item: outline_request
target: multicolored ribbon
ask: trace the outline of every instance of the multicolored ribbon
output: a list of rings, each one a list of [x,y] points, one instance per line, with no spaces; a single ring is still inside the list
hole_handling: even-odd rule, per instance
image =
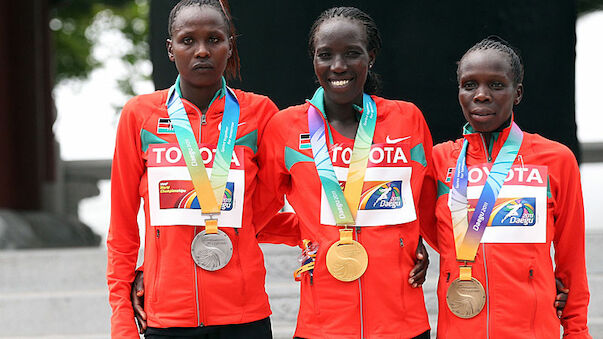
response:
[[[467,214],[468,206],[467,192],[468,180],[468,169],[466,163],[466,151],[469,142],[465,139],[457,162],[451,191],[449,196],[448,205],[451,212],[457,257],[458,261],[473,261],[482,238],[493,208],[506,177],[519,151],[523,137],[523,133],[513,121],[509,135],[502,147],[491,169],[470,221]]]
[[[181,99],[179,90],[180,76],[178,76],[175,83],[169,90],[167,102],[168,113],[193,183],[201,209],[201,213],[212,215],[219,214],[230,167],[237,132],[240,113],[240,108],[235,95],[225,84],[223,79],[222,88],[225,95],[225,104],[218,143],[212,169],[211,180],[209,179],[191,126]]]
[[[324,89],[320,87],[309,102],[310,106],[308,110],[308,124],[311,137],[312,150],[315,164],[330,207],[337,225],[354,225],[361,194],[376,123],[377,111],[376,104],[369,95],[363,93],[363,109],[355,140],[345,188],[343,192],[336,176],[328,151],[326,139],[326,130],[328,123],[325,115],[317,107],[324,107]]]

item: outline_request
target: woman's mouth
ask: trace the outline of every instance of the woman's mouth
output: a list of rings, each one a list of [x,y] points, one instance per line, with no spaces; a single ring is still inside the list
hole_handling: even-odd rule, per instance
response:
[[[329,82],[333,88],[342,88],[346,86],[350,83],[351,80],[349,79],[342,79],[340,80],[329,80]]]

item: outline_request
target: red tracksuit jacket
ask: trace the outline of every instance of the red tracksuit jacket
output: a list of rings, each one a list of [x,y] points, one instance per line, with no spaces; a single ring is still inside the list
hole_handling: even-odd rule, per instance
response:
[[[412,288],[408,281],[408,275],[415,262],[415,252],[419,236],[420,203],[426,203],[420,199],[424,177],[431,165],[432,139],[421,112],[412,103],[388,100],[373,95],[377,108],[377,120],[357,222],[354,238],[363,245],[368,254],[368,268],[362,277],[352,282],[341,282],[330,275],[325,264],[325,256],[330,246],[339,239],[339,227],[334,225],[332,213],[323,194],[310,147],[307,115],[308,103],[283,110],[270,121],[260,145],[258,193],[256,216],[269,215],[282,206],[284,193],[298,216],[300,234],[269,227],[263,228],[258,237],[262,242],[284,242],[295,245],[306,238],[319,246],[313,273],[306,272],[301,275],[301,298],[295,335],[304,338],[412,338],[430,329],[421,288]],[[333,139],[329,144],[329,152],[340,182],[344,182],[351,154],[353,140],[343,137],[331,128]],[[433,199],[427,208],[433,210]]]
[[[136,219],[141,199],[144,198],[145,226],[145,309],[150,327],[189,327],[243,323],[262,319],[270,315],[268,299],[264,289],[265,268],[252,219],[252,196],[255,190],[257,167],[256,158],[257,142],[262,136],[266,123],[278,109],[267,97],[238,90],[234,90],[240,105],[240,119],[227,187],[232,195],[232,200],[226,201],[222,215],[227,215],[229,225],[241,228],[220,227],[233,241],[234,254],[226,267],[214,272],[206,271],[196,266],[191,257],[191,243],[195,235],[203,230],[203,226],[193,226],[198,220],[199,209],[174,208],[182,192],[192,190],[192,185],[178,146],[176,136],[169,123],[166,105],[167,89],[150,94],[138,96],[130,100],[123,109],[118,128],[116,146],[112,169],[111,222],[107,241],[108,251],[108,263],[107,276],[113,312],[111,322],[112,338],[138,338],[130,298],[131,283],[133,279],[139,245],[139,232]],[[206,122],[202,123],[202,115],[198,108],[183,98],[183,102],[206,164],[210,167],[218,138],[224,103],[224,98],[214,100],[205,115]]]
[[[557,317],[554,302],[556,294],[555,277],[559,278],[570,291],[561,322],[565,338],[590,338],[586,324],[589,295],[585,266],[584,247],[584,215],[579,170],[574,156],[567,147],[534,134],[524,133],[523,141],[517,157],[497,200],[492,225],[488,226],[478,250],[472,272],[485,288],[487,300],[483,310],[474,318],[462,319],[451,313],[446,302],[446,293],[450,284],[459,274],[448,198],[457,159],[464,139],[442,143],[435,146],[433,154],[438,196],[436,206],[437,227],[423,230],[424,235],[440,252],[440,274],[438,288],[439,309],[437,338],[533,338],[542,339],[559,338],[560,321]],[[493,163],[509,133],[510,127],[493,134],[490,150],[486,149],[482,134],[471,132],[469,125],[465,130],[464,138],[469,142],[466,159],[469,170],[469,192],[474,185],[477,189],[467,198],[473,207],[487,175],[487,168]],[[551,259],[551,241],[554,245],[556,267],[554,270]]]

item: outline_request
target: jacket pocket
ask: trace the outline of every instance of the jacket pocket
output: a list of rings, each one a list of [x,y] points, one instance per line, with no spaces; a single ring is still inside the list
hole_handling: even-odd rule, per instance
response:
[[[528,270],[528,276],[529,292],[532,299],[530,303],[531,308],[530,320],[530,334],[535,338],[536,335],[535,330],[535,324],[537,312],[537,296],[535,284],[535,276],[536,272],[533,263],[530,263]]]
[[[409,254],[406,253],[406,251],[411,251],[406,242],[404,234],[401,232],[399,232],[398,239],[394,240],[398,243],[394,244],[398,247],[398,261],[400,278],[400,304],[403,310],[406,310],[407,307],[406,302],[406,289],[412,288],[408,281],[410,271],[414,268],[416,246],[411,254],[412,262],[410,269],[408,271],[409,273],[405,276],[404,272],[407,272],[407,258]]]
[[[239,292],[240,298],[238,298],[241,302],[241,307],[244,307],[246,301],[244,296],[247,294],[245,292],[247,287],[246,276],[243,271],[242,266],[240,252],[241,254],[240,247],[240,240],[239,229],[233,228],[234,232],[230,235],[226,234],[232,239],[233,245],[233,262],[229,264],[235,264],[235,268],[234,268],[236,276],[241,277],[241,283],[236,285],[239,285]]]
[[[157,301],[158,297],[157,295],[160,288],[160,282],[162,261],[162,257],[161,253],[162,249],[161,242],[161,231],[159,227],[154,227],[155,236],[156,262],[154,274],[150,292],[151,292],[151,301]]]

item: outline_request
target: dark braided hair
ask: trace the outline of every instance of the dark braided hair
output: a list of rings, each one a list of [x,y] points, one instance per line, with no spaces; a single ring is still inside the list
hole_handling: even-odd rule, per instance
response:
[[[513,82],[515,86],[523,82],[524,72],[524,67],[518,51],[506,41],[498,36],[494,35],[491,35],[477,43],[465,52],[462,58],[457,63],[457,82],[459,79],[459,68],[461,63],[466,56],[472,52],[478,50],[495,50],[505,54],[508,58],[513,74]]]
[[[340,17],[359,22],[365,29],[367,40],[367,51],[374,51],[376,56],[381,48],[382,40],[378,29],[373,19],[367,14],[358,8],[352,7],[333,7],[321,13],[312,25],[309,36],[309,43],[308,45],[310,56],[314,58],[315,42],[315,36],[321,24],[330,19],[336,18]],[[364,86],[364,92],[368,94],[378,94],[382,86],[380,76],[369,68],[367,79]]]
[[[232,53],[230,58],[228,59],[225,74],[227,79],[240,79],[240,60],[236,40],[236,31],[231,16],[228,0],[182,0],[173,7],[170,13],[168,21],[168,32],[170,39],[172,36],[174,22],[179,12],[184,8],[192,6],[210,6],[217,10],[222,16],[228,29],[227,34],[231,40],[232,44]]]

